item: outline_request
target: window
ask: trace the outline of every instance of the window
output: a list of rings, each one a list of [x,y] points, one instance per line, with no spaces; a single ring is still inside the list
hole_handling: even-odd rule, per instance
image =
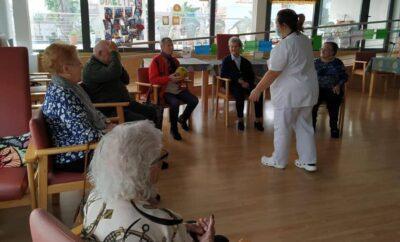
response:
[[[110,0],[89,0],[90,42],[91,40],[91,48],[100,40],[111,40],[119,44],[126,44],[138,42],[148,41],[148,0],[126,0],[122,1]],[[147,44],[141,45],[133,45],[127,47],[140,48],[148,48]]]
[[[13,5],[12,0],[8,0],[4,1],[0,1],[0,42],[4,41],[5,43],[3,44],[12,45],[16,43],[14,43],[15,39],[14,20],[13,17]]]
[[[314,14],[314,8],[315,3],[304,2],[304,3],[299,2],[297,3],[290,3],[272,2],[270,24],[270,30],[275,32],[276,28],[275,22],[277,14],[281,9],[285,9],[287,8],[292,9],[298,14],[304,14],[305,16],[305,21],[303,26],[304,28],[311,27],[312,27]],[[271,39],[279,38],[277,34],[278,33],[271,33],[270,36]],[[311,36],[312,32],[311,30],[306,30],[304,33],[307,35]]]
[[[360,19],[362,0],[323,0],[321,4],[320,17],[320,25],[335,25],[353,23],[358,23]],[[358,31],[359,27],[357,26],[345,26],[341,27],[331,28],[326,28],[318,29],[318,34],[321,34],[323,37],[323,41],[334,41],[338,44],[340,48],[352,48],[357,47],[359,41],[352,41],[350,36],[352,32]]]
[[[253,32],[252,26],[253,20],[253,0],[217,0],[216,3],[215,31],[216,34],[233,34],[246,33]],[[242,37],[246,40],[254,39],[255,35],[250,35]]]
[[[77,45],[79,49],[82,49],[81,13],[80,8],[80,0],[28,0],[29,7],[30,19],[30,24],[32,39],[32,47],[37,50],[44,49],[50,44],[55,41],[61,41],[75,45]]]
[[[394,22],[392,22],[391,37],[390,42],[391,40],[391,44],[389,46],[389,51],[394,51],[395,49],[399,51],[400,51],[400,22],[398,21]],[[398,0],[395,1],[393,16],[392,19],[400,19],[400,1]]]
[[[210,1],[198,0],[164,0],[162,1],[155,1],[155,40],[159,40],[165,37],[169,37],[172,39],[177,39],[201,37],[205,37],[210,36]],[[181,49],[184,47],[192,47],[198,44],[208,44],[210,40],[197,40],[193,41],[174,42],[175,49]],[[155,48],[159,49],[158,43]]]
[[[376,21],[387,20],[390,1],[391,0],[370,0],[369,15],[368,21]],[[371,40],[366,40],[365,43],[365,48],[370,48],[374,49],[379,48],[383,48],[384,46],[384,39],[375,39]],[[380,23],[378,24],[370,24],[366,27],[369,29],[382,29],[386,28],[386,23]]]

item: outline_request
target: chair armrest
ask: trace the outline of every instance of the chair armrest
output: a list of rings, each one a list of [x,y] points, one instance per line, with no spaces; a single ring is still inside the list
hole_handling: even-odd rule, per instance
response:
[[[216,76],[217,79],[227,82],[228,82],[232,81],[228,78],[223,78],[219,76]]]
[[[82,145],[75,145],[71,146],[55,147],[51,148],[41,149],[34,150],[36,158],[37,157],[46,156],[50,155],[54,155],[72,152],[86,151],[87,147],[86,143]],[[94,143],[89,145],[89,149],[93,150],[94,149],[96,148],[97,144],[98,143]]]
[[[81,224],[71,229],[71,232],[75,235],[79,236],[82,232],[83,228],[83,224]]]
[[[34,148],[32,143],[31,142],[28,146],[27,150],[25,154],[25,160],[27,163],[31,163],[35,162],[37,158],[36,154],[35,150],[36,152],[35,148]]]
[[[152,87],[156,88],[160,88],[162,86],[158,85],[154,85],[150,83],[136,82],[133,83],[139,86]]]
[[[355,60],[354,63],[358,63],[367,64],[369,62],[365,61],[359,61]]]
[[[93,103],[94,107],[98,108],[111,107],[125,107],[129,106],[129,102],[114,102],[110,103]]]

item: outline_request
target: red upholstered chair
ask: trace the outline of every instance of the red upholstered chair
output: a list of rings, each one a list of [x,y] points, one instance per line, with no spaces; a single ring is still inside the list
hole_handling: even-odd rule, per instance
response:
[[[29,120],[31,116],[30,100],[29,77],[28,52],[26,48],[20,47],[0,47],[0,75],[0,137],[9,136],[18,136],[23,134],[29,132]],[[35,190],[33,179],[33,172],[32,165],[28,162],[27,167],[9,168],[0,168],[0,208],[4,208],[31,205],[32,209],[36,207]],[[28,193],[28,187],[30,188]]]
[[[27,158],[31,162],[37,162],[38,164],[37,168],[38,180],[38,207],[40,208],[47,209],[48,195],[54,195],[55,198],[58,198],[58,194],[66,191],[79,190],[83,188],[83,173],[67,172],[55,172],[52,168],[52,159],[54,155],[71,152],[84,151],[87,149],[87,145],[80,145],[60,147],[54,147],[48,132],[45,120],[41,110],[36,110],[34,113],[32,118],[29,123],[31,134],[31,143],[29,149],[33,155]],[[89,146],[93,150],[96,145],[94,144]]]
[[[217,34],[216,39],[217,47],[218,45],[217,52],[217,59],[220,60],[226,57],[226,56],[230,54],[229,47],[228,43],[230,38],[238,35],[228,34]]]
[[[55,241],[60,242],[73,242],[84,241],[79,237],[71,232],[68,228],[52,215],[48,213],[43,209],[36,209],[31,212],[29,220],[32,240],[34,242],[51,242]]]

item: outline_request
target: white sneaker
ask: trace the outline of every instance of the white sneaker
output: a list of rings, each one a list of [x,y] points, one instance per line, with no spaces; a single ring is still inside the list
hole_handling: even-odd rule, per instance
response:
[[[299,168],[307,170],[305,171],[313,172],[317,170],[317,168],[316,164],[308,164],[300,162],[300,160],[295,160],[295,165]]]
[[[272,157],[262,156],[261,160],[261,164],[265,166],[268,166],[273,167],[279,169],[283,169],[287,166],[277,164],[273,159]]]

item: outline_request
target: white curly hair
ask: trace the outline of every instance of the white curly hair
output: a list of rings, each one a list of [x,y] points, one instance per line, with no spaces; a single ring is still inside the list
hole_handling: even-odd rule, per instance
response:
[[[94,156],[91,162],[88,175],[91,183],[94,187],[94,191],[106,201],[117,199],[129,200],[134,199],[142,199],[147,200],[155,192],[150,180],[150,168],[153,162],[159,158],[162,145],[161,140],[161,132],[155,128],[153,123],[149,121],[137,121],[122,124],[115,127],[101,139],[94,153]]]

